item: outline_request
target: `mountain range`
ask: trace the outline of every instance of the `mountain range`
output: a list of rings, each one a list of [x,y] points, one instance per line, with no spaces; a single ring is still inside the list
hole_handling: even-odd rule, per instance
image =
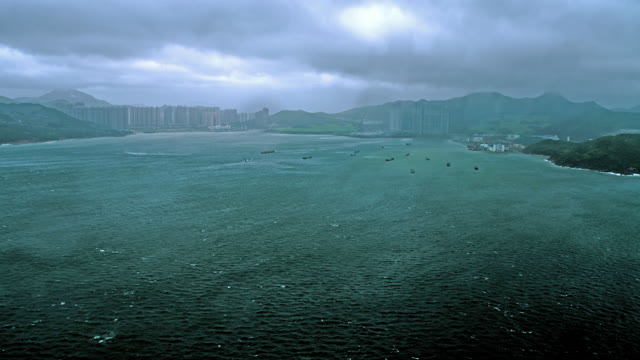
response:
[[[75,106],[98,107],[114,106],[105,100],[98,99],[84,92],[73,89],[56,89],[38,97],[22,97],[14,99],[14,102],[25,103],[37,103],[45,105],[60,106]]]
[[[75,138],[83,138],[109,136],[123,136],[130,132],[111,129],[89,122],[79,120],[55,109],[40,104],[28,103],[0,103],[0,143],[11,143],[45,141]]]
[[[446,100],[395,101],[383,104],[356,108],[333,114],[298,111],[282,111],[271,116],[272,130],[286,132],[329,133],[344,134],[361,132],[407,135],[436,135],[481,133],[535,135],[557,135],[564,138],[568,136],[576,140],[585,140],[623,129],[640,129],[640,113],[613,111],[605,108],[594,102],[573,102],[556,93],[546,93],[534,98],[514,98],[495,92],[469,94],[465,96]]]
[[[1,96],[0,97],[0,104],[12,103],[15,102],[14,100],[7,97]]]
[[[283,110],[269,117],[271,131],[294,133],[317,133],[349,135],[404,136],[419,136],[484,133],[495,134],[543,135],[556,135],[578,141],[586,140],[604,135],[631,130],[640,131],[640,106],[617,111],[605,108],[594,102],[573,102],[558,94],[546,93],[534,98],[515,98],[495,92],[483,92],[445,100],[395,101],[377,105],[359,107],[336,113]],[[0,112],[3,116],[1,124],[3,141],[20,141],[20,136],[27,136],[22,140],[50,139],[73,133],[72,128],[88,130],[87,123],[64,114],[69,108],[88,107],[107,107],[113,105],[81,91],[70,89],[57,89],[38,97],[24,97],[13,99],[0,96]],[[51,121],[45,121],[50,116],[61,121],[53,127],[66,130],[56,133],[51,131]],[[9,104],[24,104],[28,111],[20,113],[18,107],[10,108]],[[96,135],[106,128],[90,128]],[[27,126],[36,129],[29,135],[25,133]],[[7,130],[20,124],[21,129]],[[38,104],[44,106],[34,107],[27,104]],[[64,112],[50,112],[55,109]]]

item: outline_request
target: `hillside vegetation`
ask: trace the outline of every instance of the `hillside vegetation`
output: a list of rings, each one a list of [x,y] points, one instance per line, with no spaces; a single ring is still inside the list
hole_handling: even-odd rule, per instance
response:
[[[109,136],[123,136],[129,133],[99,126],[93,123],[82,121],[54,109],[37,104],[25,103],[18,104],[0,104],[0,143],[32,142],[64,139]]]
[[[291,111],[285,110],[272,115],[270,118],[271,125],[270,130],[276,132],[306,134],[322,134],[349,135],[357,130],[357,125],[355,122],[342,119],[332,114],[322,113],[311,113],[299,110],[297,111]]]
[[[3,96],[0,96],[0,104],[14,103],[13,102],[15,101],[11,99]]]
[[[56,107],[75,106],[102,107],[111,106],[113,105],[104,100],[98,99],[89,94],[73,89],[56,89],[38,97],[23,97],[15,99],[15,102],[32,103],[36,103],[56,108]]]
[[[587,140],[623,129],[640,129],[640,114],[629,111],[620,112],[609,110],[593,102],[572,102],[557,94],[549,93],[533,98],[514,98],[493,92],[472,94],[447,100],[396,101],[383,104],[355,108],[335,114],[321,113],[310,113],[302,111],[283,111],[272,116],[270,120],[276,124],[272,127],[275,131],[320,133],[347,133],[351,131],[380,131],[386,134],[401,133],[408,135],[441,134],[468,134],[479,133],[533,135],[557,135],[563,138],[569,136],[575,140]],[[392,130],[391,119],[395,119],[397,127]],[[428,126],[432,126],[427,131],[423,130]]]
[[[522,152],[533,154],[545,155],[549,156],[549,160],[558,165],[572,167],[627,174],[640,173],[640,134],[622,134],[614,136],[607,136],[581,143],[573,143],[561,141],[547,140],[526,147]]]
[[[445,100],[429,101],[425,100],[413,101],[398,101],[384,104],[353,109],[340,113],[345,118],[359,119],[370,118],[381,120],[388,118],[392,111],[399,112],[402,118],[408,118],[417,113],[425,113],[434,109],[444,111],[450,116],[449,132],[455,133],[478,132],[503,133],[544,133],[545,127],[577,115],[605,109],[593,102],[574,103],[557,94],[547,93],[535,98],[514,98],[494,92],[470,94],[462,97]]]

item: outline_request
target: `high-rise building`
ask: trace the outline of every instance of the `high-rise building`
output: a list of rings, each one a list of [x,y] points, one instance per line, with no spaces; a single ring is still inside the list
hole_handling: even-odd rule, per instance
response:
[[[228,109],[222,110],[218,107],[209,107],[197,106],[193,107],[181,106],[169,106],[165,105],[161,107],[131,106],[85,107],[60,108],[60,110],[81,120],[88,121],[117,129],[126,129],[142,131],[147,130],[172,129],[198,129],[221,130],[242,130],[266,128],[269,111],[266,107],[256,113],[245,113],[239,112],[235,109]]]

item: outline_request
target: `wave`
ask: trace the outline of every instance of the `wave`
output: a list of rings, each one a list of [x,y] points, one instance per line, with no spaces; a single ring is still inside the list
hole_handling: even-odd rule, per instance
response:
[[[189,154],[169,153],[157,152],[157,153],[137,152],[125,152],[125,154],[133,156],[185,156]]]
[[[607,175],[609,175],[627,177],[640,177],[640,174],[624,174],[612,172],[603,171],[591,169],[584,168],[574,167],[559,165],[555,163],[547,158],[544,161],[556,167],[562,168],[569,169],[584,171],[589,171]]]

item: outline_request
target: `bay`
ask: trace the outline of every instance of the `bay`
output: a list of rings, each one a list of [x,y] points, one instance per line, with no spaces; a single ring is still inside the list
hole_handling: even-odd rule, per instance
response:
[[[536,156],[469,152],[461,145],[441,139],[365,139],[312,135],[307,136],[244,132],[226,133],[151,134],[0,147],[0,354],[7,358],[250,358],[297,359],[516,358],[630,358],[640,350],[640,242],[640,179],[557,167]]]

